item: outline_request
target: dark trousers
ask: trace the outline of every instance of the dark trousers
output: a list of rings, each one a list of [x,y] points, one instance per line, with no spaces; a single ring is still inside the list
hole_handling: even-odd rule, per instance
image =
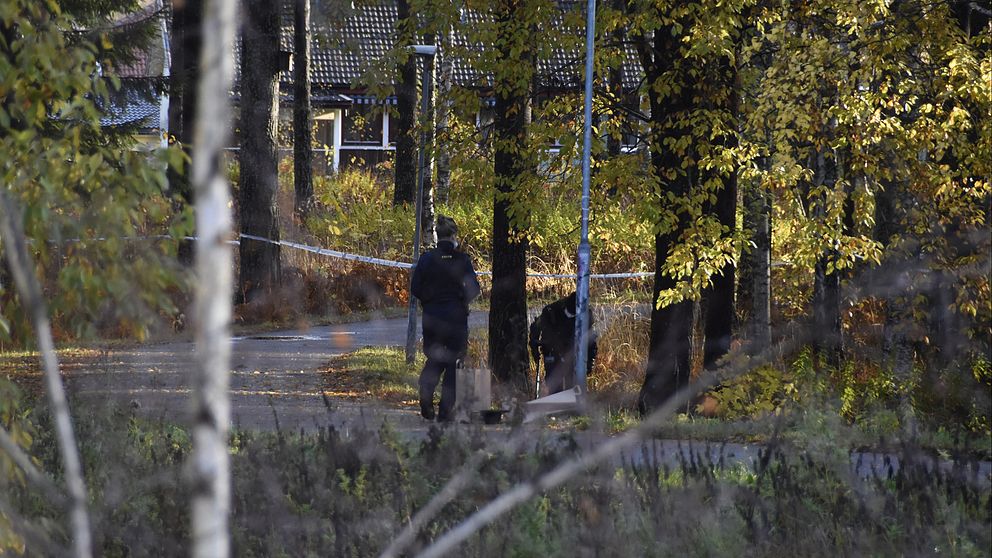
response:
[[[552,354],[544,357],[543,361],[545,369],[545,382],[548,395],[560,392],[571,386],[574,382],[574,367],[572,364],[573,359],[564,359],[556,355]],[[568,384],[566,387],[566,380]]]
[[[545,370],[545,381],[548,394],[554,394],[574,387],[576,383],[575,376],[575,358],[574,353],[570,348],[560,353],[550,351],[542,357]],[[592,371],[593,365],[598,352],[598,345],[596,335],[591,335],[592,341],[589,346],[587,354],[587,362],[586,371],[587,375]]]
[[[421,409],[433,408],[433,397],[439,380],[442,384],[439,410],[437,416],[440,421],[451,420],[456,397],[456,362],[445,362],[428,358],[420,376],[419,385],[419,394]]]
[[[427,357],[427,361],[421,373],[419,383],[419,398],[422,411],[431,410],[427,415],[433,414],[433,396],[438,383],[442,384],[440,404],[437,417],[442,421],[451,420],[456,398],[456,363],[464,356],[467,346],[467,313],[461,304],[424,308],[423,325],[424,352]]]

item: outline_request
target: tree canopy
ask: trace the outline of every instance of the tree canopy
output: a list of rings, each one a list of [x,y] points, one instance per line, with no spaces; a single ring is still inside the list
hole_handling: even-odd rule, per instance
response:
[[[99,47],[77,32],[80,25],[55,2],[32,2],[16,0],[0,7],[0,74],[3,78],[0,96],[0,152],[4,185],[23,209],[24,224],[41,277],[50,279],[51,308],[66,335],[94,334],[99,328],[142,337],[161,311],[172,312],[176,309],[166,291],[177,286],[180,276],[168,270],[168,261],[175,250],[174,244],[143,237],[165,234],[180,236],[188,234],[188,211],[175,212],[165,179],[165,165],[179,163],[179,154],[172,150],[150,153],[128,149],[108,140],[107,131],[101,127],[101,110],[120,83],[101,52],[114,50],[107,34],[99,35]],[[24,334],[18,300],[3,281],[4,327],[14,326],[14,335]]]

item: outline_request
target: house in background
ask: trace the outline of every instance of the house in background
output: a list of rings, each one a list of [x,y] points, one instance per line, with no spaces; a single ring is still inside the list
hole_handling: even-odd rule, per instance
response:
[[[371,167],[392,159],[395,148],[395,118],[386,107],[397,104],[395,96],[378,99],[359,86],[368,67],[386,55],[392,46],[398,11],[394,0],[354,2],[343,21],[332,27],[315,22],[311,39],[311,101],[316,128],[316,168],[334,172],[352,165]],[[168,17],[160,17],[161,33],[131,64],[114,70],[121,79],[121,89],[114,94],[101,122],[105,126],[128,127],[135,131],[141,145],[151,148],[164,145],[167,137],[169,104],[166,82],[170,73]],[[538,63],[538,101],[565,92],[575,93],[583,90],[577,68],[582,64],[582,53],[576,48],[560,48]],[[495,106],[490,76],[483,75],[458,58],[453,60],[452,85],[477,91],[481,100],[475,116],[476,125],[485,131],[492,124]],[[621,78],[628,102],[636,107],[639,102],[636,92],[643,76],[634,50],[629,47]],[[293,84],[290,64],[285,64],[280,76],[280,129],[291,128]],[[281,49],[288,59],[291,55],[293,31],[293,2],[283,0],[282,7]],[[122,25],[153,15],[163,0],[147,0],[146,7],[137,13],[127,15],[119,20]],[[479,14],[462,12],[462,25],[466,28],[479,23]],[[449,40],[462,48],[469,43],[464,34],[455,29]],[[636,149],[636,134],[626,136],[622,150],[629,151]],[[577,9],[578,3],[561,2],[562,10]],[[236,88],[233,98],[236,104],[239,96]],[[549,144],[549,150],[554,151],[559,146]]]
[[[125,129],[133,133],[137,143],[135,148],[148,150],[167,145],[168,115],[169,99],[165,85],[168,78],[170,66],[168,40],[169,36],[165,18],[161,17],[162,0],[147,0],[138,12],[122,15],[112,21],[112,25],[122,27],[132,26],[147,23],[154,26],[156,31],[146,47],[135,52],[135,57],[123,66],[113,68],[114,74],[120,78],[120,88],[115,90],[111,87],[109,102],[104,106],[100,121],[103,127]]]
[[[330,150],[329,169],[335,171],[353,164],[369,167],[390,159],[395,149],[395,128],[392,115],[380,105],[396,105],[395,95],[380,100],[355,85],[363,80],[363,74],[373,61],[380,59],[391,49],[398,10],[394,0],[355,3],[339,28],[314,25],[311,47],[312,104],[317,128],[316,134],[317,144]],[[576,68],[582,65],[582,53],[577,49],[556,49],[550,58],[538,62],[538,100],[563,92],[581,92],[583,86]],[[487,128],[493,121],[494,101],[490,77],[480,74],[462,60],[454,59],[452,73],[452,85],[478,91],[481,100],[474,120],[480,128]],[[622,74],[623,89],[628,93],[628,102],[637,107],[639,100],[635,92],[643,76],[635,51],[629,47]],[[285,6],[281,41],[283,48],[291,49],[293,31],[291,6]],[[281,73],[280,88],[283,105],[291,106],[292,72]],[[462,20],[464,27],[478,23],[479,15],[463,11]],[[452,43],[461,46],[469,44],[467,38],[456,29],[451,38]],[[628,134],[621,150],[630,151],[636,148],[636,135]],[[574,3],[563,3],[563,9],[576,9]],[[279,111],[287,118],[290,110]]]
[[[311,40],[311,99],[316,127],[316,141],[318,148],[330,150],[325,154],[330,164],[328,170],[335,171],[352,164],[370,167],[391,159],[395,148],[393,118],[389,111],[378,105],[396,105],[396,96],[378,99],[355,87],[372,61],[383,58],[392,46],[397,12],[394,2],[356,4],[339,29],[315,24]],[[283,102],[292,103],[292,72],[282,72],[280,83]],[[293,32],[292,19],[283,15],[282,46],[291,48]]]

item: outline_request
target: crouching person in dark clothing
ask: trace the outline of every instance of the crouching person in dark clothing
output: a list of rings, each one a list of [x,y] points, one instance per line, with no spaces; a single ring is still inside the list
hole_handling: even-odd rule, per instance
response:
[[[423,346],[427,360],[419,380],[419,399],[422,416],[430,421],[435,418],[433,396],[438,383],[442,381],[441,399],[437,417],[440,422],[452,420],[455,401],[456,369],[457,362],[464,357],[467,348],[469,303],[479,295],[480,287],[470,257],[457,249],[457,226],[451,218],[438,215],[436,229],[438,240],[437,247],[423,254],[414,269],[411,286],[413,296],[420,300],[423,310]]]
[[[532,357],[539,367],[543,362],[545,372],[545,384],[547,394],[553,394],[575,386],[575,352],[574,348],[576,305],[576,293],[572,292],[569,296],[554,302],[544,307],[539,317],[531,324],[529,332],[529,343]],[[587,321],[589,328],[587,359],[587,374],[591,371],[598,351],[597,339],[592,329],[593,324],[591,310],[587,308]]]

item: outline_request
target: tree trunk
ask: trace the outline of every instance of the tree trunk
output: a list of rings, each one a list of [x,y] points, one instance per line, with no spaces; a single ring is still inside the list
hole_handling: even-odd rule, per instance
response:
[[[718,360],[730,350],[736,319],[735,299],[736,269],[734,263],[728,262],[717,276],[712,278],[712,284],[703,294],[706,303],[704,317],[705,321],[704,328],[703,369],[712,369]],[[706,209],[716,216],[727,235],[732,236],[736,233],[736,221],[738,186],[737,168],[718,177],[723,186],[716,194],[716,203]],[[731,130],[737,130],[738,80],[733,62],[724,58],[719,66],[719,73],[716,89],[711,96],[717,103],[719,109],[726,112],[732,119]],[[718,139],[721,145],[731,148],[737,147],[736,136],[730,135]],[[714,170],[705,172],[721,172]]]
[[[437,119],[435,149],[436,156],[437,176],[435,191],[435,203],[447,204],[449,200],[450,182],[450,154],[448,148],[449,118],[454,105],[451,98],[453,71],[453,56],[447,51],[450,47],[450,38],[448,34],[442,34],[439,39],[439,71],[437,85]]]
[[[193,447],[190,459],[192,498],[191,537],[193,558],[224,558],[230,554],[229,526],[231,483],[228,443],[228,427],[230,420],[229,384],[232,272],[231,249],[227,243],[232,227],[229,190],[222,155],[231,127],[229,96],[234,74],[233,57],[237,7],[234,0],[212,0],[209,5],[203,27],[205,44],[197,121],[193,178],[197,201],[195,221],[199,245],[197,251],[194,325],[196,346],[196,367],[192,381],[193,413]]]
[[[840,272],[836,269],[837,253],[832,249],[827,249],[817,261],[814,271],[813,306],[814,329],[817,333],[813,343],[814,348],[825,360],[828,365],[837,366],[840,362],[843,350],[842,325],[840,310]],[[837,179],[837,168],[836,153],[827,153],[821,149],[815,153],[814,186],[831,188],[835,186]],[[813,212],[813,219],[826,219],[825,211],[826,195],[818,195]]]
[[[679,242],[686,225],[686,214],[680,213],[673,227],[655,237],[655,269],[653,295],[655,307],[652,311],[649,340],[649,353],[644,382],[639,395],[638,406],[641,413],[646,414],[659,407],[679,390],[688,385],[691,371],[693,302],[688,300],[658,308],[657,303],[660,291],[676,287],[677,281],[663,272],[662,268],[672,248]],[[677,93],[664,96],[652,87],[648,87],[651,112],[651,163],[654,176],[661,181],[661,188],[678,196],[689,195],[693,169],[681,170],[682,158],[664,144],[667,138],[676,140],[688,132],[676,123],[680,112],[687,110],[691,105],[694,91],[688,86]],[[655,32],[652,48],[640,47],[641,61],[651,84],[672,67],[674,59],[678,54],[678,44],[670,29],[660,29]],[[674,170],[674,178],[668,178]]]
[[[607,90],[610,101],[618,105],[622,105],[624,100],[623,81],[623,62],[610,66],[607,75]],[[616,158],[621,154],[622,140],[622,134],[609,133],[606,139],[606,151],[608,159]],[[624,27],[619,26],[609,34],[613,48],[623,52],[626,44],[626,33]],[[611,8],[621,12],[625,11],[626,0],[611,0]],[[611,186],[608,193],[611,197],[616,194],[616,186]],[[615,119],[623,119],[615,108],[613,111]]]
[[[883,275],[879,273],[872,273],[870,277],[871,288],[881,292],[888,305],[882,335],[883,339],[882,348],[884,354],[891,363],[895,377],[900,386],[907,388],[912,380],[913,350],[907,335],[906,330],[913,319],[906,296],[896,291],[904,290],[899,286],[910,282],[905,271],[896,269]],[[892,179],[881,183],[875,194],[875,222],[874,239],[881,244],[883,251],[883,263],[897,259],[900,255],[891,253],[892,242],[900,230],[900,217],[898,200],[900,184]],[[904,407],[903,411],[912,411],[907,392],[902,401]]]
[[[279,234],[276,209],[277,176],[276,127],[277,123],[279,32],[279,4],[265,0],[246,0],[241,53],[241,135],[239,195],[240,223],[242,234],[279,241]],[[240,266],[239,299],[249,303],[278,286],[280,275],[280,253],[278,244],[242,237],[240,245]]]
[[[197,83],[199,75],[199,59],[203,41],[201,27],[203,12],[202,0],[173,1],[170,46],[171,65],[169,79],[169,105],[168,124],[171,144],[177,141],[188,157],[192,155],[194,119],[197,103]],[[189,164],[185,164],[181,169],[169,168],[168,179],[171,190],[179,194],[186,204],[190,205],[194,203]],[[179,240],[178,259],[184,265],[192,265],[194,256],[193,241]]]
[[[493,277],[489,322],[489,361],[494,375],[502,382],[523,387],[527,385],[529,367],[527,344],[526,261],[528,242],[524,236],[519,213],[511,216],[511,201],[519,186],[534,169],[527,154],[527,138],[530,121],[530,85],[536,69],[533,52],[523,44],[514,44],[522,32],[519,13],[525,8],[514,2],[500,7],[498,20],[511,38],[500,45],[504,59],[516,66],[497,73],[497,83],[502,77],[505,81],[497,87],[494,128],[495,138],[495,190],[492,259]],[[515,47],[523,47],[519,57],[512,57],[510,51]]]
[[[704,332],[703,368],[708,370],[714,367],[717,361],[730,350],[735,322],[735,303],[734,299],[735,283],[735,266],[729,262],[723,269],[720,274],[712,279],[713,283],[706,291],[704,295],[706,303],[704,315],[705,319]]]
[[[622,67],[611,67],[608,73],[608,88],[611,100],[619,105],[623,103],[624,99],[624,94],[622,86]],[[622,131],[616,134],[612,133],[608,134],[606,140],[606,152],[608,159],[613,159],[617,157],[621,154],[622,142]],[[610,193],[611,196],[616,194],[616,188],[611,186]],[[614,116],[615,120],[623,118],[618,116]],[[622,41],[622,34],[620,38]]]
[[[769,201],[770,194],[758,180],[745,190],[744,227],[751,232],[752,248],[743,259],[740,289],[738,291],[738,304],[747,310],[747,322],[745,334],[749,340],[753,352],[759,352],[767,347],[771,340],[770,283],[771,240],[770,213],[771,205]],[[768,162],[767,157],[763,157],[758,163],[767,171]]]
[[[405,62],[398,67],[399,81],[396,86],[397,103],[396,134],[396,146],[394,164],[394,189],[393,204],[414,203],[416,192],[417,160],[417,148],[415,134],[417,95],[417,56],[410,52]],[[396,0],[398,24],[411,17],[409,0]],[[413,37],[402,32],[397,39],[397,48],[403,48],[413,44]]]
[[[649,352],[645,380],[639,393],[638,408],[643,415],[659,407],[677,392],[688,385],[691,372],[691,344],[693,317],[693,303],[690,299],[652,310],[649,340]],[[676,233],[655,236],[656,265],[652,300],[657,301],[660,291],[675,287],[676,281],[661,271],[665,258],[677,240]]]
[[[311,55],[310,44],[310,0],[295,0],[294,33],[294,120],[293,124],[294,136],[294,168],[295,210],[298,216],[304,217],[313,203],[313,175],[312,171],[313,149],[312,141],[313,119],[311,104],[311,93],[310,64]]]
[[[427,99],[425,114],[420,115],[423,134],[424,163],[423,176],[423,199],[421,219],[422,245],[426,247],[434,246],[437,240],[435,229],[435,198],[433,174],[435,147],[435,111],[434,88],[432,87]],[[435,71],[436,57],[425,57],[422,69],[422,84],[435,83]],[[427,85],[421,85],[422,94],[426,93]],[[436,44],[436,39],[428,41]],[[429,80],[426,73],[430,73]],[[421,106],[425,105],[421,100]]]

